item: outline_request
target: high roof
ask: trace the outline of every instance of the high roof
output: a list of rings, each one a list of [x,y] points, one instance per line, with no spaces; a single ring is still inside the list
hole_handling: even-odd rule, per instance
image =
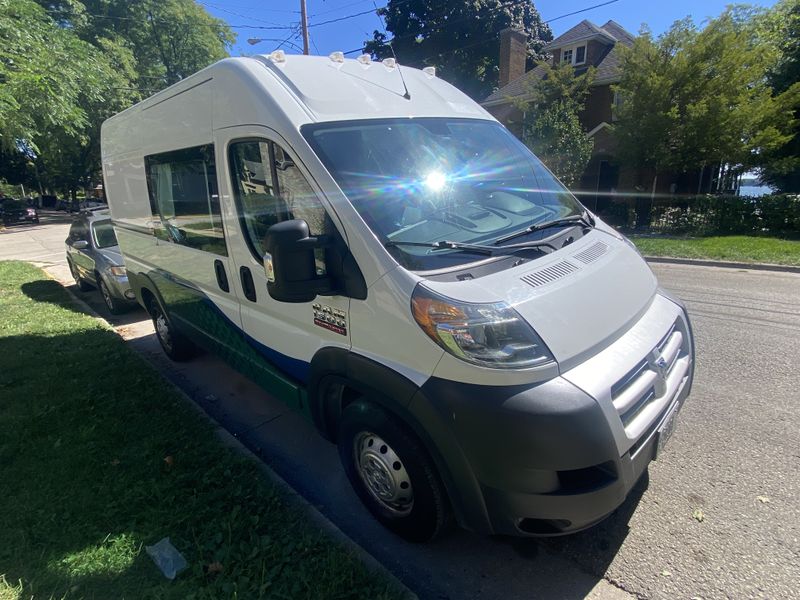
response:
[[[618,48],[618,43],[629,47],[634,43],[635,37],[614,21],[610,20],[601,27],[584,20],[580,23],[557,38],[547,46],[548,50],[557,49],[584,40],[600,38],[608,43],[609,48],[594,65],[597,70],[594,85],[602,85],[614,82],[618,80],[620,69],[620,57],[621,53]],[[506,103],[515,98],[523,98],[529,94],[531,88],[537,80],[542,78],[546,72],[544,65],[540,64],[520,77],[510,82],[505,86],[496,90],[480,104],[485,105],[494,105]],[[577,71],[582,73],[582,67]]]

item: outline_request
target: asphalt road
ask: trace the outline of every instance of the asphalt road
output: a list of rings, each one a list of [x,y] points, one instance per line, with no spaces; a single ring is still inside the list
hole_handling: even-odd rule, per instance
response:
[[[794,274],[660,264],[653,267],[663,285],[687,301],[695,329],[698,359],[695,386],[670,445],[620,509],[596,528],[569,537],[543,540],[489,538],[458,530],[426,547],[408,544],[385,532],[362,508],[345,479],[334,447],[320,438],[304,421],[211,355],[180,365],[166,361],[141,310],[111,320],[119,330],[152,364],[259,455],[337,525],[383,563],[422,598],[627,598],[628,593],[645,598],[800,598],[800,503],[797,499],[800,473],[800,275]],[[65,225],[43,225],[0,234],[0,258],[27,258],[50,264],[49,270],[59,277],[69,277],[61,260]],[[96,292],[81,294],[72,288],[103,315],[103,306]]]

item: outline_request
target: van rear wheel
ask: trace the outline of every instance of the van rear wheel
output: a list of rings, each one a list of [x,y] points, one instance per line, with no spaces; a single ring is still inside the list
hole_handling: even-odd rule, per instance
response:
[[[176,331],[166,316],[157,300],[153,299],[150,305],[150,312],[155,330],[156,336],[165,354],[171,359],[177,362],[187,361],[197,355],[198,351],[196,346],[180,332]]]
[[[339,454],[350,482],[366,507],[383,525],[404,539],[414,542],[427,542],[438,536],[450,521],[450,510],[445,491],[432,461],[418,439],[405,429],[398,420],[373,403],[359,400],[347,406],[342,413],[338,439]]]

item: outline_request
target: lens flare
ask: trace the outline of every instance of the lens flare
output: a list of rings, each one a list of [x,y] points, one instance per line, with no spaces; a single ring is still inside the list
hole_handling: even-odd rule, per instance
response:
[[[442,173],[438,171],[434,171],[429,173],[426,177],[424,181],[426,186],[433,191],[439,191],[443,189],[445,185],[447,180],[446,176]]]

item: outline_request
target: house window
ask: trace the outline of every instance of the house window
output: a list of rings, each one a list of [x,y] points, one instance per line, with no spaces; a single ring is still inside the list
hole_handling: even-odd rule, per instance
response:
[[[586,61],[586,44],[565,49],[562,52],[562,62],[574,65],[583,65]]]

